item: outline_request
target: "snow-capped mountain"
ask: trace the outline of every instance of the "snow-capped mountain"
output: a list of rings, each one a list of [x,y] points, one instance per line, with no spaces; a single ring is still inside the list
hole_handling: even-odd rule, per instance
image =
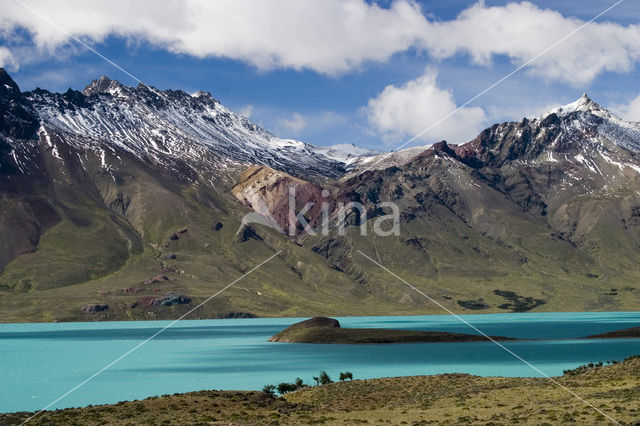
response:
[[[575,102],[548,112],[535,119],[497,124],[485,130],[474,140],[461,145],[449,144],[445,141],[425,147],[414,147],[390,153],[355,158],[349,170],[340,180],[340,188],[334,199],[356,199],[374,211],[376,205],[370,201],[390,198],[406,206],[403,212],[418,216],[433,209],[433,205],[444,205],[471,226],[486,226],[487,218],[483,212],[503,203],[497,195],[496,190],[509,200],[503,211],[513,210],[512,202],[523,212],[544,217],[551,211],[556,211],[579,197],[591,196],[608,197],[626,194],[622,206],[624,221],[633,221],[636,205],[640,210],[640,124],[622,121],[584,95]],[[245,196],[238,199],[260,212],[267,210],[273,217],[283,217],[282,208],[287,203],[268,189],[277,187],[280,194],[287,194],[286,185],[294,185],[289,178],[273,173],[267,173],[271,180],[259,179],[253,173],[239,186],[250,189],[255,203]],[[320,220],[310,212],[311,222]],[[375,182],[374,188],[362,189]],[[308,190],[310,196],[320,191]],[[279,224],[285,227],[286,218]]]
[[[424,146],[410,147],[395,151],[386,153],[382,153],[377,155],[361,156],[354,159],[350,166],[348,176],[352,176],[368,170],[379,170],[394,166],[400,167],[407,163],[419,155],[428,150],[432,149],[432,145],[426,145]]]
[[[424,313],[424,307],[389,283],[387,275],[372,273],[371,266],[356,250],[373,254],[389,268],[410,278],[452,310],[527,311],[542,306],[553,310],[636,309],[640,304],[638,258],[640,254],[640,124],[622,121],[586,97],[533,119],[495,124],[465,144],[440,143],[381,154],[348,145],[321,147],[275,136],[220,104],[209,93],[159,90],[142,85],[132,88],[103,77],[90,84],[83,92],[52,93],[39,89],[24,94],[4,71],[0,74],[0,310],[32,320],[96,319],[97,313],[82,307],[101,305],[101,319],[142,319],[175,317],[187,307],[162,306],[163,293],[183,304],[195,303],[282,249],[283,254],[255,272],[244,288],[233,289],[202,313],[202,318],[243,312],[273,316],[300,312],[322,314],[344,308],[363,315],[384,306],[384,313]],[[290,226],[289,197],[293,187],[300,208],[310,204],[303,215],[310,224],[322,224],[325,204],[334,220],[335,207],[359,201],[366,209],[368,230],[391,211],[379,203],[393,201],[399,212],[400,235],[360,235],[362,217],[358,210],[346,212],[346,233],[294,238],[254,222],[245,222],[246,215],[268,214],[281,229],[303,233],[302,228]],[[61,295],[55,307],[49,302],[56,293]],[[56,291],[63,286],[76,286],[73,291]]]
[[[355,163],[362,159],[371,158],[380,154],[380,152],[359,147],[353,144],[337,144],[329,146],[315,146],[314,151],[336,161],[343,163],[348,166],[348,170]]]
[[[334,147],[319,147],[295,140],[278,138],[246,118],[228,109],[206,92],[200,92],[190,95],[182,91],[167,90],[163,91],[141,84],[134,88],[125,86],[104,76],[90,83],[82,92],[70,90],[63,94],[53,93],[39,89],[23,94],[24,100],[33,108],[41,123],[39,135],[55,151],[55,140],[59,139],[94,149],[106,168],[105,152],[121,150],[142,160],[160,163],[169,158],[178,158],[211,170],[246,164],[262,164],[297,175],[333,177],[341,175],[352,161],[359,156],[372,155],[372,151],[342,145]],[[58,136],[52,140],[52,133]]]
[[[588,139],[592,142],[596,142],[607,143],[607,141],[627,150],[635,153],[640,152],[640,123],[628,122],[617,117],[590,99],[586,93],[581,98],[574,102],[559,108],[553,110],[540,117],[537,121],[542,121],[550,115],[555,114],[563,118],[574,119],[566,128],[572,127],[576,130],[584,133],[597,128],[597,135],[589,134]]]
[[[567,105],[553,109],[538,117],[530,120],[525,118],[521,123],[509,122],[497,124],[482,132],[478,138],[468,143],[460,145],[451,145],[462,158],[482,157],[483,162],[493,158],[493,164],[513,160],[515,165],[531,165],[555,162],[571,163],[586,166],[586,170],[602,176],[606,173],[597,168],[597,163],[603,162],[614,166],[621,171],[628,169],[637,171],[640,160],[636,154],[640,153],[640,123],[628,122],[617,117],[590,99],[585,93],[581,98]],[[433,149],[433,145],[406,148],[398,151],[371,156],[358,157],[352,163],[350,176],[368,170],[382,169],[393,166],[400,167],[406,164],[419,155]],[[517,139],[519,143],[518,147],[510,145],[505,151],[499,142],[488,151],[480,145],[490,134],[493,139]],[[550,134],[554,135],[553,140],[548,139]],[[611,174],[606,174],[607,179],[612,178]],[[536,136],[530,141],[531,134]]]
[[[619,119],[584,95],[575,102],[548,112],[533,120],[524,119],[520,122],[509,122],[495,125],[484,131],[473,141],[453,148],[457,157],[466,164],[479,169],[487,167],[499,169],[502,175],[526,175],[546,204],[553,208],[574,196],[625,186],[640,180],[640,124]]]

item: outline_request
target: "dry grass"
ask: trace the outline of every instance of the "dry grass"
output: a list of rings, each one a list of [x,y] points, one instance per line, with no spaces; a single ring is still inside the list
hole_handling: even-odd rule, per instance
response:
[[[305,389],[277,398],[258,392],[206,391],[149,398],[143,401],[123,402],[116,404],[46,412],[35,419],[31,424],[54,425],[222,424],[245,425],[263,424],[274,425],[305,424],[505,424],[609,424],[608,419],[547,379],[527,378],[485,378],[462,374],[390,378],[336,383]],[[622,424],[638,424],[640,420],[640,358],[635,358],[616,365],[588,369],[576,374],[563,376],[558,381]],[[27,417],[28,413],[0,414],[0,424],[18,424]]]

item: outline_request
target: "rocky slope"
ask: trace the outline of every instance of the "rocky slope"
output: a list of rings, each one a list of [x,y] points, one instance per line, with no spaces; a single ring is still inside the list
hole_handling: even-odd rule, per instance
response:
[[[287,287],[303,284],[298,298],[304,302],[313,287],[327,280],[326,292],[330,294],[348,282],[328,265],[319,265],[314,279],[302,279],[295,265],[316,257],[277,235],[261,232],[262,236],[238,240],[236,233],[247,210],[229,192],[240,175],[252,162],[264,164],[321,181],[343,173],[352,154],[342,148],[331,152],[331,159],[323,154],[326,149],[295,141],[278,139],[241,116],[232,113],[207,94],[188,95],[177,91],[160,91],[144,86],[129,88],[102,77],[81,92],[51,93],[40,89],[23,93],[4,70],[0,70],[0,300],[3,310],[2,320],[139,319],[174,316],[211,294],[221,283],[228,283],[281,248],[287,253],[254,275],[257,282],[247,282],[241,291],[215,301],[198,314],[204,316],[246,316],[253,312],[291,310],[292,298],[259,290],[283,278]],[[318,303],[301,302],[299,309]],[[154,279],[160,274],[168,279]]]
[[[465,145],[443,143],[381,155],[349,146],[321,147],[279,138],[226,108],[207,93],[190,95],[180,91],[161,91],[142,85],[134,89],[102,77],[81,92],[52,93],[39,89],[23,93],[5,71],[0,71],[0,320],[141,319],[175,317],[279,250],[284,253],[194,315],[204,317],[219,316],[404,313],[440,312],[357,253],[361,249],[456,311],[525,311],[529,310],[636,309],[640,306],[637,259],[640,252],[640,125],[619,120],[586,97],[536,119],[496,124]],[[314,228],[324,223],[325,214],[333,226],[330,232],[308,236],[298,222],[290,233],[289,197],[295,189],[298,210],[311,203],[303,218]],[[382,237],[372,232],[373,222],[390,211],[379,202],[396,202],[400,212],[400,235]],[[337,206],[358,201],[367,209],[364,224],[355,210],[347,213],[345,234],[336,232]],[[369,230],[361,236],[361,225]]]
[[[218,171],[242,164],[262,164],[296,174],[303,174],[308,177],[335,177],[341,175],[354,156],[340,146],[324,148],[289,139],[277,138],[244,117],[234,113],[222,105],[208,93],[200,92],[190,95],[184,92],[170,90],[162,91],[141,84],[135,88],[127,87],[104,76],[90,84],[81,92],[70,90],[63,94],[52,93],[39,89],[23,94],[25,101],[32,105],[44,126],[41,132],[43,139],[48,129],[68,141],[75,139],[75,147],[92,147],[100,158],[104,167],[108,167],[110,162],[104,161],[108,151],[121,150],[142,160],[163,164],[175,158],[195,164],[191,169],[212,169]],[[370,151],[362,150],[360,155],[367,155]]]
[[[634,284],[640,271],[635,260],[640,253],[640,159],[638,155],[640,124],[621,121],[585,96],[577,101],[537,118],[494,125],[466,144],[453,145],[443,141],[423,149],[414,149],[358,160],[353,170],[341,178],[329,201],[334,208],[337,201],[357,201],[366,206],[369,221],[389,212],[379,210],[378,202],[391,200],[400,207],[402,236],[381,238],[371,235],[363,239],[354,227],[349,235],[304,238],[304,244],[365,286],[370,280],[381,279],[366,260],[353,255],[354,247],[362,249],[393,270],[400,271],[441,296],[444,302],[455,301],[456,307],[470,310],[507,309],[521,312],[536,308],[549,309],[548,303],[569,303],[576,291],[581,294],[580,306],[587,309],[610,308],[629,308],[637,303],[639,292]],[[415,294],[396,292],[396,297],[409,305],[419,304]],[[310,213],[309,222],[318,223],[319,217]],[[352,215],[352,224],[357,225],[357,215]],[[275,205],[267,211],[273,213],[279,209]]]

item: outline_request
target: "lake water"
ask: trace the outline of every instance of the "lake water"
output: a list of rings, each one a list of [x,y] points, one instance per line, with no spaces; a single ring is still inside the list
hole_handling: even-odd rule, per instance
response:
[[[81,406],[145,398],[149,396],[207,389],[226,389],[249,390],[301,377],[308,383],[324,369],[335,379],[340,371],[351,371],[356,379],[392,376],[435,374],[449,372],[462,372],[485,376],[538,376],[538,373],[491,342],[373,345],[324,345],[269,343],[267,338],[300,319],[279,318],[275,319],[249,319],[181,321],[56,404],[53,408]],[[0,324],[0,413],[42,408],[159,330],[169,321],[143,322]],[[619,360],[640,353],[640,339],[577,340],[583,336],[640,325],[640,312],[613,313],[555,313],[463,315],[465,319],[488,334],[539,340],[503,343],[510,349],[549,375],[561,375],[563,370],[593,361]],[[451,331],[469,333],[474,332],[453,316],[381,317],[357,317],[339,318],[343,327],[364,327]]]

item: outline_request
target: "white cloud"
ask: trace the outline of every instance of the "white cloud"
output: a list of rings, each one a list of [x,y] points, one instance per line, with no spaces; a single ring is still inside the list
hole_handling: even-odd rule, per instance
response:
[[[637,97],[632,100],[627,104],[619,105],[612,107],[612,110],[617,114],[623,119],[629,121],[640,122],[640,93]]]
[[[388,9],[363,0],[260,0],[187,0],[183,1],[125,0],[69,0],[62,2],[31,0],[29,5],[70,33],[88,42],[99,42],[111,35],[125,37],[135,44],[145,41],[158,48],[199,57],[223,57],[246,62],[264,70],[279,68],[306,69],[332,75],[348,72],[369,61],[385,62],[394,54],[412,48],[429,53],[433,58],[443,59],[466,53],[473,62],[489,66],[495,55],[505,55],[516,64],[522,64],[582,25],[584,21],[565,17],[554,11],[540,8],[528,2],[488,7],[481,1],[461,12],[455,19],[440,21],[428,19],[413,0],[395,0]],[[640,59],[640,25],[625,26],[607,22],[590,24],[528,66],[529,71],[544,78],[584,85],[603,72],[629,72]],[[18,44],[17,28],[26,28],[38,50],[54,54],[69,41],[69,36],[13,0],[0,0],[0,35]]]
[[[247,0],[191,0],[187,1],[117,0],[107,2],[100,0],[70,0],[63,3],[44,0],[32,0],[29,5],[70,33],[88,41],[101,41],[111,34],[138,40],[144,40],[175,53],[183,53],[199,57],[224,57],[244,61],[262,69],[282,68],[309,69],[322,73],[334,74],[352,70],[366,61],[385,61],[396,52],[405,50],[415,43],[415,38],[426,21],[416,4],[405,0],[394,2],[388,10],[361,0],[302,0],[293,2],[286,0],[255,1]],[[52,51],[67,41],[67,35],[23,7],[16,1],[4,0],[0,2],[0,32],[10,32],[17,26],[27,28],[39,48]]]
[[[476,64],[489,64],[494,55],[507,55],[517,65],[523,64],[559,41],[585,23],[581,20],[563,17],[560,13],[548,9],[544,10],[529,2],[513,3],[498,7],[486,7],[482,1],[465,10],[454,21],[434,22],[428,26],[428,36],[422,39],[423,46],[433,55],[440,58],[448,58],[460,52],[468,53]],[[629,72],[640,58],[640,26],[623,26],[607,22],[589,24],[553,48],[529,65],[530,72],[550,79],[566,81],[578,85],[585,84],[604,71]]]
[[[365,108],[365,112],[369,121],[376,131],[380,133],[386,141],[392,144],[404,142],[399,138],[412,137],[419,134],[440,121],[448,114],[457,109],[451,91],[439,88],[437,84],[437,71],[429,67],[422,76],[410,81],[399,87],[391,85],[387,86],[377,97],[369,100],[368,104]],[[483,127],[486,117],[484,111],[478,107],[464,107],[420,136],[421,140],[433,142],[443,139],[453,143],[467,142],[476,136]]]
[[[243,107],[237,112],[241,115],[247,118],[250,118],[254,108],[253,105],[247,105]]]
[[[291,133],[295,135],[301,131],[306,127],[307,121],[302,115],[295,111],[290,118],[281,117],[277,121],[277,127],[280,132],[286,132]]]
[[[12,71],[16,71],[18,68],[18,64],[15,58],[10,50],[4,46],[0,46],[0,67],[5,67]]]

